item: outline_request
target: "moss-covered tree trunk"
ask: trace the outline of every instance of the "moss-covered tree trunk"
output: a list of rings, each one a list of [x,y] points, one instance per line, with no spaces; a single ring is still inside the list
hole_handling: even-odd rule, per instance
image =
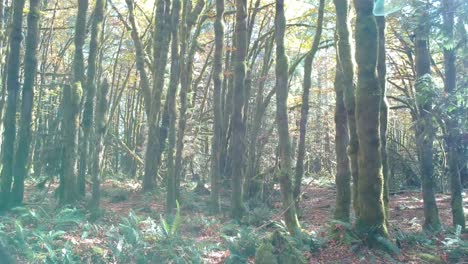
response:
[[[299,139],[295,172],[294,197],[297,211],[299,209],[299,205],[301,189],[302,180],[304,172],[304,165],[307,125],[309,109],[309,96],[312,82],[311,81],[312,65],[314,57],[318,50],[320,42],[322,31],[323,20],[325,5],[325,0],[320,0],[318,12],[317,24],[317,30],[316,30],[311,49],[305,58],[304,67],[304,74],[303,89],[301,111],[299,134]]]
[[[167,181],[166,212],[171,213],[176,206],[178,197],[177,196],[176,180],[175,163],[174,159],[176,139],[176,123],[177,119],[176,112],[176,97],[180,79],[180,65],[179,42],[179,24],[181,4],[180,0],[173,0],[172,4],[171,25],[172,42],[171,45],[171,66],[170,79],[168,93],[168,97],[169,127],[167,161]]]
[[[63,149],[61,179],[59,189],[59,199],[61,204],[73,204],[78,199],[78,195],[76,186],[77,182],[77,162],[78,158],[77,154],[79,126],[79,118],[80,104],[82,95],[81,82],[77,82],[72,85],[64,85],[63,96],[63,114],[61,124]]]
[[[96,104],[96,110],[94,118],[94,124],[95,128],[94,135],[94,148],[93,161],[91,170],[92,182],[92,195],[90,203],[90,207],[94,214],[99,213],[100,203],[100,198],[101,194],[100,189],[102,174],[104,158],[104,138],[106,134],[107,130],[108,119],[109,99],[109,85],[106,78],[100,86],[99,86],[97,99]]]
[[[291,235],[296,236],[301,232],[296,210],[293,193],[292,179],[293,175],[291,146],[289,134],[288,111],[287,107],[288,89],[288,59],[285,50],[284,39],[286,28],[286,20],[284,10],[284,0],[276,0],[275,26],[276,60],[276,68],[275,66],[276,80],[275,86],[276,90],[276,119],[279,142],[278,146],[280,159],[279,176],[280,185],[281,189],[285,223]]]
[[[347,113],[347,118],[349,133],[349,137],[348,154],[350,162],[351,173],[353,181],[352,197],[353,199],[353,206],[356,216],[359,216],[358,195],[358,161],[357,156],[359,145],[357,136],[355,110],[355,90],[353,56],[351,49],[351,24],[349,16],[349,0],[334,0],[336,15],[337,41],[338,57],[338,64],[343,74],[343,81],[345,85],[344,90],[344,100]]]
[[[243,201],[243,171],[244,157],[245,141],[244,143],[245,127],[243,116],[242,117],[245,98],[246,57],[247,47],[247,0],[236,0],[235,52],[234,67],[234,79],[233,102],[233,111],[231,117],[231,128],[232,128],[230,153],[231,161],[232,195],[232,202],[231,206],[233,219],[241,219],[244,210]]]
[[[181,36],[180,45],[180,83],[181,85],[179,95],[180,102],[179,117],[177,128],[177,133],[175,159],[176,191],[178,197],[180,194],[180,180],[183,169],[182,161],[183,161],[184,138],[185,134],[187,119],[187,102],[188,104],[187,94],[190,90],[190,86],[192,85],[192,77],[194,65],[194,59],[196,48],[198,45],[197,39],[201,32],[203,23],[206,19],[205,15],[200,18],[200,13],[204,10],[205,2],[204,0],[199,0],[192,11],[191,4],[191,0],[186,0],[188,4],[183,4],[183,14],[182,23],[180,31]],[[196,23],[196,28],[194,33],[192,36],[192,42],[188,54],[186,54],[187,48],[187,44],[190,38],[190,34]]]
[[[459,125],[458,117],[456,115],[455,111],[449,111],[448,115],[445,119],[446,126],[445,141],[447,150],[448,168],[448,173],[450,178],[451,194],[452,222],[454,226],[460,225],[465,230],[465,219],[462,194],[463,189],[460,176],[460,167],[459,157],[462,157],[463,152],[459,151],[460,146]],[[444,90],[447,94],[451,106],[457,106],[454,93],[456,92],[457,83],[456,70],[456,49],[449,47],[444,48],[444,65],[445,71]],[[442,5],[443,23],[443,30],[446,38],[450,41],[454,41],[454,15],[456,6],[454,0],[444,0]]]
[[[389,214],[389,191],[388,186],[389,174],[389,170],[387,152],[387,138],[388,116],[388,105],[386,95],[386,55],[385,34],[385,30],[386,24],[385,17],[380,16],[376,18],[378,29],[378,44],[379,42],[378,51],[378,59],[377,70],[380,87],[381,91],[380,104],[380,115],[379,119],[380,125],[380,139],[381,145],[382,171],[384,179],[384,194],[383,198],[385,207],[386,218],[388,222]]]
[[[168,58],[170,40],[171,36],[170,21],[170,0],[158,0],[156,6],[156,10],[155,29],[153,43],[153,60],[154,64],[153,75],[153,86],[151,94],[151,103],[149,116],[147,117],[148,123],[148,137],[145,155],[145,165],[143,183],[143,192],[153,191],[156,185],[156,176],[157,176],[161,160],[160,159],[160,152],[162,147],[160,139],[159,115],[161,108],[161,101],[164,85],[165,70]]]
[[[215,40],[215,47],[213,63],[213,98],[213,109],[214,113],[213,128],[213,133],[211,153],[211,207],[214,212],[219,212],[219,184],[221,176],[220,156],[221,152],[222,130],[223,115],[221,107],[221,89],[224,76],[223,69],[224,37],[224,0],[216,0],[216,19],[214,24]]]
[[[436,231],[440,229],[441,225],[435,197],[435,192],[433,146],[435,135],[435,130],[432,118],[432,103],[433,99],[430,91],[434,88],[430,74],[431,60],[429,48],[429,24],[425,21],[427,18],[427,14],[421,16],[421,20],[415,34],[415,47],[416,81],[415,87],[417,95],[416,98],[418,111],[418,115],[415,128],[417,149],[422,181],[422,185],[424,212],[425,219],[423,228],[429,231]]]
[[[137,22],[134,15],[134,9],[133,0],[126,0],[127,7],[128,7],[130,27],[131,27],[131,37],[133,41],[135,49],[136,66],[139,76],[140,80],[140,84],[142,91],[145,109],[145,114],[146,112],[147,118],[150,114],[151,96],[151,90],[149,78],[147,72],[145,68],[145,53],[142,42],[139,36],[139,30]]]
[[[351,181],[351,174],[349,160],[347,153],[347,148],[349,141],[347,118],[346,108],[344,102],[344,93],[346,85],[343,80],[343,73],[339,65],[336,69],[334,86],[335,88],[335,95],[336,101],[334,118],[335,120],[335,148],[337,165],[336,166],[336,173],[335,180],[337,193],[336,196],[336,205],[334,213],[334,218],[341,221],[349,222],[350,218],[351,192],[350,179]]]
[[[376,72],[377,68],[378,50],[378,31],[376,21],[372,12],[374,3],[374,0],[355,0],[354,3],[356,11],[356,60],[358,67],[358,82],[356,92],[356,115],[357,133],[359,142],[358,159],[359,176],[358,183],[358,192],[359,214],[357,220],[357,228],[360,233],[367,234],[369,239],[374,239],[378,236],[388,236],[387,231],[383,198],[384,181],[382,171],[382,166],[380,144],[380,132],[379,127],[381,92],[378,78]]]
[[[27,19],[27,25],[28,31],[25,44],[24,71],[24,82],[22,96],[21,118],[20,123],[18,143],[14,163],[14,179],[12,201],[13,206],[22,204],[24,193],[24,179],[26,178],[29,166],[28,165],[30,148],[31,142],[33,102],[34,94],[34,88],[37,70],[37,50],[39,39],[39,24],[40,12],[39,8],[40,4],[40,0],[29,0],[29,11]]]
[[[93,152],[90,148],[90,143],[93,137],[93,130],[94,108],[96,93],[96,80],[97,59],[100,42],[102,38],[102,25],[104,17],[104,12],[105,0],[96,0],[93,14],[93,18],[91,28],[91,35],[89,47],[89,52],[87,74],[86,78],[84,111],[83,110],[82,121],[83,135],[80,144],[80,152],[78,190],[80,196],[85,196],[85,179],[88,171],[88,167],[89,158],[93,156]]]
[[[0,209],[1,210],[7,209],[10,205],[12,181],[13,181],[13,169],[16,132],[16,116],[18,96],[20,87],[19,79],[20,67],[20,57],[21,43],[23,39],[22,29],[23,21],[23,12],[25,1],[23,0],[13,1],[13,17],[10,30],[9,43],[9,52],[6,71],[7,73],[7,78],[6,82],[7,94],[6,108],[3,120],[4,129],[3,133],[2,152],[1,190]]]
[[[245,191],[250,199],[256,199],[262,197],[264,180],[259,173],[259,164],[260,158],[259,147],[261,144],[258,140],[260,134],[264,116],[272,97],[275,93],[275,89],[273,87],[264,99],[264,94],[265,86],[267,79],[265,78],[261,78],[257,90],[254,114],[250,130],[249,138],[251,142],[248,147],[247,173],[246,174]],[[272,51],[273,53],[274,39],[272,36],[271,40],[268,40],[265,45],[265,53],[263,59],[262,67],[260,76],[267,76],[273,62]]]
[[[74,39],[75,49],[73,65],[73,78],[74,82],[80,82],[80,87],[85,87],[86,83],[85,69],[84,56],[84,52],[83,50],[85,42],[86,36],[86,29],[87,11],[89,4],[89,0],[78,0],[78,10],[75,23],[75,32]],[[86,156],[87,150],[85,149],[89,144],[80,144],[79,147],[80,156],[78,172],[77,188],[77,192],[80,196],[84,196],[85,192],[85,177],[87,169]],[[82,124],[86,131],[87,128],[87,124]]]

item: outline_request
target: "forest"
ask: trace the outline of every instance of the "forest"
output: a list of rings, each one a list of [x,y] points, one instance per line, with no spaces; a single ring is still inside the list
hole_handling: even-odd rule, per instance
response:
[[[0,264],[31,263],[172,263],[285,264],[320,263],[468,263],[468,79],[468,0],[21,0],[0,0]]]

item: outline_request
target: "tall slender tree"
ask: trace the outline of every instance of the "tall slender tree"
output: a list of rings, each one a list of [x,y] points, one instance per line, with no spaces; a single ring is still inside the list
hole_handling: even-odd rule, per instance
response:
[[[231,159],[232,197],[232,202],[231,206],[233,218],[237,219],[241,218],[244,210],[242,190],[244,153],[245,144],[244,139],[245,131],[245,127],[243,115],[243,109],[245,101],[246,56],[247,50],[247,0],[236,0],[235,50],[234,69],[233,111],[231,117],[232,136],[231,141],[231,151],[230,155]]]
[[[388,235],[387,231],[383,198],[384,181],[382,171],[382,162],[380,148],[380,132],[379,128],[380,108],[380,87],[377,74],[378,46],[378,30],[373,11],[374,0],[355,0],[354,4],[356,11],[356,59],[358,67],[358,81],[356,93],[356,114],[357,134],[359,142],[358,159],[358,166],[359,170],[358,181],[358,194],[359,214],[357,220],[357,228],[359,232],[368,234],[368,239],[375,241],[377,237],[381,236],[385,237]]]
[[[275,24],[276,62],[275,72],[276,74],[276,120],[279,139],[279,145],[278,145],[280,160],[279,178],[281,189],[285,223],[291,235],[296,236],[300,234],[300,226],[296,211],[293,193],[292,178],[293,173],[292,168],[292,160],[291,145],[289,133],[288,112],[287,108],[288,88],[288,59],[285,50],[284,40],[286,28],[286,21],[284,9],[284,0],[276,0]]]
[[[309,96],[312,82],[311,81],[312,64],[319,47],[322,32],[325,4],[325,0],[320,0],[318,12],[317,25],[317,30],[316,30],[311,49],[305,58],[304,67],[304,76],[302,100],[300,123],[300,133],[299,137],[297,158],[296,163],[295,174],[294,197],[297,210],[299,207],[300,196],[302,180],[304,172],[304,162],[306,143],[306,137],[309,106]]]
[[[351,191],[350,186],[350,181],[351,175],[348,155],[346,151],[349,140],[347,120],[346,110],[344,102],[344,91],[346,86],[343,80],[343,73],[341,67],[337,67],[336,69],[334,85],[336,102],[335,107],[335,112],[334,116],[335,120],[335,143],[336,159],[337,163],[335,180],[337,192],[336,197],[336,205],[334,213],[334,218],[341,221],[349,222],[350,216]]]
[[[348,154],[353,182],[352,196],[353,200],[353,206],[356,216],[359,216],[358,195],[358,161],[357,156],[359,145],[357,135],[355,109],[355,93],[354,70],[354,62],[353,54],[351,50],[351,37],[352,33],[350,28],[351,24],[349,13],[349,0],[334,0],[336,14],[337,32],[338,66],[343,74],[343,81],[345,85],[344,90],[344,101],[347,114],[347,118],[349,134]]]
[[[91,34],[88,63],[86,86],[86,95],[83,116],[83,138],[82,147],[80,155],[80,162],[82,169],[86,170],[89,156],[93,157],[90,172],[92,172],[92,194],[91,207],[95,210],[99,209],[100,167],[102,160],[102,153],[97,153],[102,150],[102,137],[105,132],[105,127],[102,126],[105,124],[105,117],[107,110],[107,106],[100,105],[99,111],[95,115],[94,108],[96,93],[96,70],[99,62],[97,58],[102,38],[102,34],[105,6],[105,0],[96,0],[93,15],[93,21],[91,27]],[[99,104],[106,104],[107,82],[100,87],[102,90],[99,96],[100,100]],[[97,149],[95,151],[91,151],[89,144],[93,139]],[[93,130],[94,121],[100,121],[95,126],[94,132]]]
[[[7,81],[6,85],[8,94],[7,93],[7,98],[5,114],[3,121],[4,129],[2,147],[2,162],[1,185],[1,189],[0,210],[6,209],[10,206],[11,190],[13,178],[14,155],[16,134],[16,120],[17,102],[20,86],[19,80],[20,68],[20,59],[21,43],[23,39],[22,29],[23,21],[23,12],[25,1],[23,0],[13,1],[13,18],[10,31],[9,42],[9,52],[7,64]]]
[[[156,185],[156,178],[159,169],[162,146],[160,139],[159,115],[161,108],[161,100],[163,92],[165,76],[165,70],[168,58],[170,39],[171,39],[170,18],[170,0],[158,0],[156,6],[156,14],[154,30],[153,47],[153,61],[154,65],[153,74],[153,85],[151,95],[150,111],[147,118],[148,122],[148,140],[145,155],[145,165],[143,183],[143,191],[153,191]]]
[[[213,66],[213,84],[214,88],[213,95],[213,109],[214,113],[213,132],[211,155],[211,204],[213,212],[219,212],[219,182],[221,178],[221,172],[220,157],[221,151],[222,129],[222,121],[223,117],[221,107],[221,93],[223,78],[223,63],[222,63],[224,48],[224,0],[216,0],[216,19],[214,24],[215,38],[215,46]]]
[[[104,138],[107,132],[108,117],[109,99],[109,85],[107,79],[104,79],[103,83],[99,86],[97,99],[96,106],[96,110],[94,118],[95,130],[93,143],[95,149],[93,155],[94,155],[93,159],[91,171],[92,179],[92,195],[90,203],[90,208],[92,211],[92,213],[99,215],[100,200],[101,194],[100,188],[102,176],[103,169],[104,155]]]
[[[73,82],[80,82],[80,87],[85,87],[86,83],[85,69],[84,56],[84,52],[83,50],[85,42],[86,36],[86,29],[87,11],[89,4],[89,0],[78,0],[78,10],[75,23],[75,30],[74,41],[75,49],[73,65]],[[86,182],[85,179],[87,167],[86,159],[85,144],[82,144],[79,146],[82,159],[80,161],[78,170],[77,192],[80,196],[84,196],[85,192],[85,186]]]
[[[145,67],[145,51],[141,40],[139,34],[139,29],[134,13],[134,5],[133,0],[126,0],[127,7],[128,7],[130,27],[131,31],[131,37],[133,41],[135,49],[136,66],[140,80],[140,85],[142,90],[145,109],[145,112],[148,117],[150,115],[151,97],[151,87],[149,77]]]
[[[386,21],[384,16],[378,16],[376,20],[378,28],[378,53],[377,72],[381,91],[380,92],[380,114],[379,118],[380,126],[380,144],[382,163],[382,172],[384,180],[384,192],[383,199],[385,207],[386,218],[388,221],[389,207],[389,190],[388,188],[389,172],[387,150],[387,138],[388,116],[388,105],[386,95],[386,54],[385,35]]]
[[[434,89],[431,76],[431,57],[429,47],[429,41],[430,25],[427,20],[429,15],[423,12],[420,16],[420,20],[415,33],[415,52],[416,80],[415,87],[417,95],[416,100],[418,115],[415,128],[418,153],[422,182],[423,201],[425,221],[423,228],[429,231],[438,231],[441,227],[440,220],[435,195],[434,167],[433,146],[435,135],[435,130],[432,118],[432,108],[433,96],[430,91]]]
[[[171,51],[171,68],[168,92],[168,98],[169,102],[168,106],[169,116],[169,138],[167,156],[167,165],[168,171],[167,176],[167,185],[166,210],[169,214],[176,206],[178,197],[177,196],[176,177],[174,156],[175,152],[176,136],[176,123],[177,119],[176,108],[176,99],[177,91],[180,81],[180,65],[179,42],[179,24],[181,5],[180,0],[172,0],[171,31],[172,36]]]
[[[88,64],[86,78],[86,82],[84,92],[85,99],[82,119],[83,135],[80,144],[80,166],[78,186],[80,195],[84,195],[85,178],[89,169],[88,162],[90,156],[92,156],[92,152],[90,149],[90,142],[92,141],[93,135],[94,107],[96,95],[96,75],[99,61],[97,59],[100,46],[100,42],[102,39],[102,25],[104,17],[104,12],[105,0],[96,0],[94,8],[93,15],[89,48]]]
[[[179,116],[177,127],[176,152],[175,155],[175,169],[177,196],[180,192],[180,180],[182,176],[183,167],[182,163],[183,159],[184,139],[186,131],[187,119],[188,97],[187,95],[190,90],[191,83],[194,66],[193,64],[195,55],[196,47],[198,47],[197,37],[201,34],[202,26],[207,17],[208,16],[201,15],[205,6],[205,0],[198,0],[195,6],[191,11],[191,0],[185,0],[187,4],[183,4],[182,21],[180,32],[181,36],[180,45],[180,88],[179,97],[180,101]],[[192,37],[192,41],[187,53],[187,47],[190,37]],[[190,36],[191,30],[195,27],[194,34]]]
[[[447,149],[448,167],[448,171],[450,179],[451,194],[452,221],[454,226],[460,225],[465,230],[465,217],[463,203],[462,192],[463,188],[461,183],[460,172],[460,163],[458,159],[463,155],[458,151],[460,138],[459,135],[458,118],[455,113],[455,110],[448,113],[445,121],[446,125],[445,142]],[[456,51],[453,47],[453,45],[447,44],[444,48],[444,67],[445,71],[444,86],[444,90],[449,98],[449,103],[456,106],[457,104],[454,99],[457,86],[456,67]],[[443,28],[444,33],[450,44],[454,42],[454,15],[456,6],[454,0],[445,0],[442,2]]]
[[[63,109],[63,114],[61,123],[63,150],[61,174],[60,178],[59,195],[60,203],[64,205],[69,204],[73,204],[78,198],[78,189],[76,188],[77,182],[77,163],[78,159],[77,154],[79,123],[79,118],[80,104],[82,96],[81,82],[77,81],[72,85],[65,85],[63,93],[63,99],[62,103]]]
[[[33,108],[34,88],[37,72],[37,49],[39,41],[40,0],[29,0],[29,11],[27,19],[27,26],[28,30],[26,38],[26,42],[24,62],[24,82],[22,95],[21,119],[20,123],[18,144],[14,164],[14,179],[12,201],[13,205],[18,205],[22,203],[24,195],[24,181],[27,175],[30,149],[32,133],[32,116]]]

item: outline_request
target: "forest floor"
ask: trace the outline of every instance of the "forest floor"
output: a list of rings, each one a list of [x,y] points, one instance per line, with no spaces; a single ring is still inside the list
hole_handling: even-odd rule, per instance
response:
[[[161,193],[143,194],[138,191],[139,184],[129,182],[105,181],[102,190],[102,206],[104,213],[96,222],[88,221],[92,217],[85,211],[78,208],[57,210],[52,187],[40,190],[29,184],[27,188],[26,206],[0,217],[0,241],[11,247],[19,263],[194,263],[197,258],[203,263],[253,263],[253,256],[262,239],[269,237],[274,229],[281,225],[280,202],[273,202],[273,208],[258,208],[247,214],[240,225],[229,220],[227,207],[228,201],[222,201],[226,209],[220,216],[209,215],[206,203],[208,195],[191,192],[184,193],[185,201],[181,205],[180,227],[173,228],[179,234],[171,234],[172,224],[166,224],[164,213],[164,197]],[[468,241],[466,234],[457,235],[451,226],[450,196],[445,194],[436,194],[441,220],[446,229],[437,235],[427,235],[422,232],[423,211],[421,193],[416,191],[402,192],[391,196],[389,228],[392,241],[396,242],[401,250],[401,256],[393,257],[382,251],[369,249],[355,239],[347,242],[330,236],[330,230],[344,230],[345,223],[331,222],[335,199],[335,188],[308,183],[304,188],[304,193],[301,205],[301,222],[305,230],[312,235],[320,246],[319,250],[303,253],[310,263],[468,263],[468,254],[465,247]],[[158,256],[167,261],[155,262],[154,255],[151,261],[144,257],[149,251],[163,252]],[[468,197],[464,196],[464,206],[468,209]],[[175,258],[173,262],[166,260]]]

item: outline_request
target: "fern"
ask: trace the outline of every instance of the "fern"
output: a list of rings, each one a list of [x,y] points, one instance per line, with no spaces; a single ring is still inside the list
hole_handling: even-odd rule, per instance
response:
[[[76,208],[64,208],[56,214],[53,218],[53,222],[55,226],[57,229],[61,229],[68,228],[75,225],[78,225],[83,222],[85,218],[85,214],[80,210]]]
[[[166,219],[165,220],[161,214],[160,216],[160,220],[162,229],[166,238],[169,239],[173,239],[177,236],[178,228],[179,230],[181,224],[181,220],[180,209],[178,201],[176,201],[176,214],[173,221],[171,225],[169,225]]]

